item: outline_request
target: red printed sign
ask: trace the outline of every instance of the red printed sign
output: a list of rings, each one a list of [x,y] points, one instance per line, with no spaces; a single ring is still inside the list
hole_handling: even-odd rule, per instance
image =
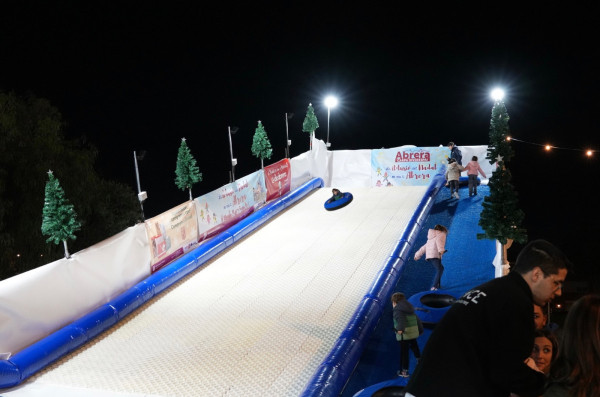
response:
[[[267,201],[277,198],[290,191],[291,179],[290,164],[289,159],[284,159],[264,168],[266,189],[267,189]]]

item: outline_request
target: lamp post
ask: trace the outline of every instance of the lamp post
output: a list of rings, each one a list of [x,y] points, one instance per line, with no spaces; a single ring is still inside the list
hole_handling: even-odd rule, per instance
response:
[[[286,158],[289,158],[289,148],[291,145],[291,140],[289,139],[288,132],[288,120],[292,119],[294,115],[294,113],[285,113],[286,131]]]
[[[148,198],[147,197],[147,192],[145,191],[141,191],[139,175],[138,167],[138,156],[136,155],[136,151],[134,151],[134,162],[135,166],[136,176],[138,191],[138,198],[140,203],[142,216],[142,221],[146,221],[145,220],[143,205],[143,201]],[[142,151],[142,153],[139,157],[141,161],[145,155],[145,151]]]
[[[238,131],[238,127],[232,127],[228,126],[229,145],[230,149],[231,163],[231,169],[230,182],[235,182],[235,178],[234,169],[237,164],[237,158],[236,160],[233,156],[232,145],[232,140],[231,135],[236,133]]]
[[[330,118],[330,114],[331,108],[334,108],[338,103],[338,99],[332,96],[327,96],[324,101],[324,103],[327,107],[328,111],[327,122],[327,139],[326,146],[330,148],[331,145],[329,141],[329,132]]]

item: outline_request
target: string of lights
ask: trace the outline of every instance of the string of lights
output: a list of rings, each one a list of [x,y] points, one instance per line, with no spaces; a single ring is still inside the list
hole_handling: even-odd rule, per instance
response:
[[[586,149],[570,148],[554,146],[549,144],[543,144],[521,140],[513,137],[508,136],[506,139],[508,141],[514,141],[527,144],[532,145],[543,147],[546,151],[557,150],[565,150],[576,151],[585,153],[586,156],[591,157],[598,150]]]
[[[561,147],[555,146],[548,144],[543,144],[521,140],[507,135],[506,140],[509,141],[514,141],[527,144],[532,145],[543,147],[546,151],[557,150],[566,150],[582,152],[588,157],[592,157],[597,150],[587,149],[582,149]],[[504,100],[505,92],[500,88],[496,88],[491,91],[490,95],[496,103]]]

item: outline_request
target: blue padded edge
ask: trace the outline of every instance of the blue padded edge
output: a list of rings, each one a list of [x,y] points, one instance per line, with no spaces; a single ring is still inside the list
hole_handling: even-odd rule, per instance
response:
[[[63,356],[71,352],[114,325],[142,305],[154,297],[263,224],[275,215],[297,202],[315,189],[323,187],[325,182],[320,178],[313,178],[294,190],[269,202],[228,229],[204,242],[197,248],[183,255],[110,301],[70,324],[60,329],[13,355],[7,360],[0,360],[0,389],[16,386],[24,380]]]
[[[9,360],[19,369],[20,375],[22,380],[30,376],[52,362],[67,354],[83,344],[88,340],[82,328],[72,323],[51,334],[39,342],[29,346],[13,356]]]
[[[336,342],[329,354],[320,365],[300,396],[306,397],[325,396],[335,397],[339,396],[359,361],[361,355],[383,312],[385,306],[400,276],[400,269],[407,259],[415,240],[428,217],[436,196],[441,188],[445,185],[445,172],[446,168],[443,164],[439,172],[432,179],[422,199],[410,220],[400,239],[396,244],[389,258],[377,275],[348,324]]]

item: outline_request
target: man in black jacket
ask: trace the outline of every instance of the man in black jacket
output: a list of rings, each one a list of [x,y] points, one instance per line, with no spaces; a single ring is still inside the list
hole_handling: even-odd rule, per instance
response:
[[[462,165],[462,154],[459,148],[451,141],[447,145],[451,152],[450,157],[450,159],[454,159],[460,165]]]
[[[469,291],[454,303],[433,331],[426,345],[419,363],[406,388],[406,396],[425,397],[484,397],[507,397],[512,393],[525,397],[536,397],[542,395],[545,379],[545,375],[535,369],[535,364],[525,363],[532,351],[534,338],[533,303],[543,305],[562,293],[561,289],[571,263],[559,249],[545,240],[535,240],[526,245],[521,251],[511,272],[507,275],[487,282]]]

